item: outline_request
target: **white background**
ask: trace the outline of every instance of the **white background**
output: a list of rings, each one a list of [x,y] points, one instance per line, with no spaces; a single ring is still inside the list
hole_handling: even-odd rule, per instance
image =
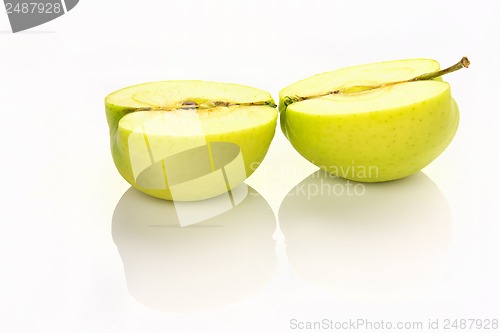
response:
[[[0,258],[0,332],[291,332],[290,319],[304,321],[366,319],[374,321],[416,321],[441,320],[461,318],[500,319],[500,230],[498,207],[500,200],[498,109],[500,37],[499,1],[257,1],[156,1],[82,0],[71,12],[51,22],[22,33],[11,34],[6,13],[0,13],[1,207]],[[200,229],[197,235],[177,236],[164,230],[154,233],[147,229],[111,231],[122,222],[112,218],[118,203],[130,186],[117,173],[111,158],[103,99],[108,93],[131,84],[168,79],[197,79],[241,83],[270,91],[276,99],[278,90],[297,80],[344,66],[392,59],[426,57],[437,59],[445,67],[465,56],[470,57],[471,67],[447,77],[461,110],[461,125],[453,142],[441,156],[415,177],[383,187],[369,187],[367,196],[356,201],[318,195],[310,199],[285,195],[317,168],[300,158],[278,129],[264,164],[247,181],[262,197],[238,213],[237,206],[230,217],[243,225],[238,229]],[[123,206],[137,213],[140,221],[162,218],[143,207],[158,205],[132,191]],[[222,245],[199,260],[205,240],[213,238]],[[179,271],[190,279],[177,279]]]

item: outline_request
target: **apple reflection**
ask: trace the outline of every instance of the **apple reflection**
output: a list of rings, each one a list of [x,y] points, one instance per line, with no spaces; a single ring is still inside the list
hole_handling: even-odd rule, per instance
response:
[[[287,259],[301,277],[311,284],[347,299],[383,301],[412,299],[417,298],[430,291],[444,278],[443,260],[451,239],[451,214],[447,202],[437,186],[422,172],[398,181],[372,184],[362,184],[334,177],[321,170],[312,174],[290,191],[282,203],[279,212],[279,224],[285,236]]]
[[[243,184],[232,192],[239,192],[240,201],[232,201],[233,207],[226,209],[227,204],[217,198],[199,202],[183,203],[179,206],[172,202],[149,197],[132,188],[125,193],[117,205],[113,216],[112,235],[123,262],[127,286],[130,294],[138,301],[149,307],[175,312],[197,312],[228,304],[244,298],[259,290],[270,280],[276,267],[275,245],[272,235],[276,227],[276,222],[274,214],[267,202],[253,189]],[[206,220],[183,227],[179,216],[186,215],[186,211],[196,212],[198,219],[206,211]],[[241,196],[243,186],[246,196]]]

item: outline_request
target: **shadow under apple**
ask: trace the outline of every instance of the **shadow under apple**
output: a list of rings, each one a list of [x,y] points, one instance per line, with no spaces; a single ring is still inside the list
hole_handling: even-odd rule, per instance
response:
[[[286,251],[289,262],[304,280],[318,287],[348,299],[378,301],[414,299],[432,290],[444,277],[443,261],[451,239],[451,213],[446,200],[436,185],[422,172],[400,180],[382,183],[365,184],[337,178],[321,170],[312,174],[291,190],[280,206],[279,223],[285,237]]]
[[[112,235],[123,262],[127,286],[130,294],[137,300],[148,307],[175,312],[194,312],[207,310],[243,299],[262,288],[272,277],[276,266],[275,243],[272,237],[276,227],[275,216],[267,202],[253,189],[242,183],[239,188],[240,194],[242,185],[247,189],[246,195],[230,209],[211,207],[222,204],[216,198],[198,202],[184,203],[179,207],[173,202],[153,198],[131,188],[122,196],[115,209],[112,224]],[[187,210],[194,211],[199,218],[207,208],[207,218],[201,222],[182,227],[182,222],[178,216],[180,208],[185,216]]]

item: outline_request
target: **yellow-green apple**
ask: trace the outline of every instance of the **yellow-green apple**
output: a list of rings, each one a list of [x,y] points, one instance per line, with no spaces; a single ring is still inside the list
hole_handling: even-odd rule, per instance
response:
[[[441,154],[453,139],[459,123],[459,110],[451,94],[450,85],[441,79],[442,75],[470,65],[468,59],[464,57],[458,64],[439,71],[439,62],[429,59],[413,59],[382,62],[344,68],[314,76],[292,84],[280,91],[280,119],[282,130],[295,149],[308,160],[333,174],[343,178],[365,182],[387,181],[405,177],[419,171]]]
[[[265,156],[275,132],[277,113],[273,99],[269,93],[255,88],[234,84],[199,81],[165,81],[141,84],[125,88],[109,94],[105,100],[106,113],[110,131],[112,155],[116,166],[121,175],[133,186],[139,190],[155,197],[171,200],[186,201],[201,200],[222,194],[239,185],[250,175]]]

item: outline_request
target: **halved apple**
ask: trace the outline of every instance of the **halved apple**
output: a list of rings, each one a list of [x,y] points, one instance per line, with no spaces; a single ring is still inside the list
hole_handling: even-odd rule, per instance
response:
[[[350,67],[314,76],[291,85],[280,91],[280,116],[281,128],[295,149],[308,160],[331,173],[343,178],[366,182],[381,182],[405,177],[420,170],[441,154],[453,139],[459,123],[459,113],[457,105],[452,97],[449,84],[441,80],[439,76],[469,65],[467,58],[463,58],[460,63],[440,72],[439,63],[429,59],[414,59],[384,62]]]
[[[189,201],[207,199],[224,193],[239,185],[250,175],[265,156],[275,132],[277,113],[273,99],[269,93],[255,88],[233,84],[198,81],[164,81],[143,84],[124,88],[108,95],[105,100],[107,118],[110,130],[112,155],[116,166],[121,175],[134,187],[152,196],[170,200]]]

